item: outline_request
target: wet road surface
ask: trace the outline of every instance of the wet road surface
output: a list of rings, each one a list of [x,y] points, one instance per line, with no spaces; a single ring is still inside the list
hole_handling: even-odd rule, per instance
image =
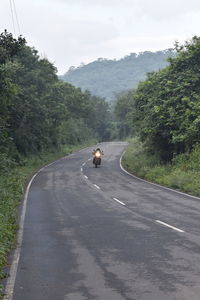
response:
[[[120,167],[119,161],[127,143],[114,142],[100,144],[105,153],[101,166],[95,169],[91,161],[91,153],[93,148],[85,149],[60,160],[45,168],[34,178],[29,191],[23,233],[23,240],[20,250],[20,255],[14,287],[13,295],[8,299],[19,300],[125,300],[200,300],[200,199],[176,193],[134,178],[123,172]]]

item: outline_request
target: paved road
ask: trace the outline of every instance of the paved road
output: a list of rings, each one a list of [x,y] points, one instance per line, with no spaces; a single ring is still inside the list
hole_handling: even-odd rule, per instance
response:
[[[24,234],[20,257],[14,289],[13,300],[125,300],[200,300],[200,200],[152,185],[133,178],[121,170],[119,163],[120,157],[125,147],[125,143],[114,142],[101,144],[105,154],[101,168],[95,169],[90,161],[92,148],[83,150],[61,160],[47,167],[36,176],[29,191],[27,208],[24,226]]]

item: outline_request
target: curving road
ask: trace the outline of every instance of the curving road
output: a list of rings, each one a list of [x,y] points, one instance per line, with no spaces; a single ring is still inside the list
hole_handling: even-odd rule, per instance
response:
[[[16,276],[13,280],[14,288],[12,300],[127,300],[200,300],[200,199],[182,194],[142,181],[127,174],[120,167],[119,161],[126,144],[113,142],[100,144],[105,153],[101,167],[96,169],[92,166],[91,157],[92,148],[86,149],[73,154],[46,167],[35,177],[29,191],[19,262]]]

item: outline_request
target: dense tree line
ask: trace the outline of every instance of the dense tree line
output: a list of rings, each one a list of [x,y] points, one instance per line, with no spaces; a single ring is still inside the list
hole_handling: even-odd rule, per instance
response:
[[[82,92],[80,88],[76,88],[69,83],[65,83],[59,80],[56,74],[56,68],[45,58],[40,58],[36,49],[28,47],[25,39],[21,36],[16,40],[12,35],[6,31],[0,35],[0,161],[1,169],[7,166],[10,161],[18,161],[22,155],[26,155],[39,152],[54,147],[58,147],[63,144],[77,144],[92,137],[100,140],[109,138],[110,133],[105,126],[109,123],[109,107],[105,100],[91,95],[88,91]]]
[[[169,66],[158,72],[149,73],[147,79],[139,84],[137,89],[119,97],[115,109],[118,119],[126,129],[128,133],[133,132],[138,135],[150,153],[155,153],[161,161],[169,161],[177,154],[188,152],[200,141],[200,38],[195,36],[188,42],[181,46],[176,43],[177,58],[169,58]]]
[[[99,58],[99,59],[91,63],[85,65],[81,63],[81,66],[76,68],[72,67],[61,77],[63,80],[83,89],[89,89],[93,94],[101,97],[105,97],[108,101],[113,100],[116,93],[120,93],[129,89],[136,87],[140,81],[145,79],[146,73],[158,70],[164,68],[167,64],[167,58],[176,55],[176,52],[169,49],[168,50],[153,52],[148,51],[142,52],[138,54],[132,53],[119,60],[112,60]]]

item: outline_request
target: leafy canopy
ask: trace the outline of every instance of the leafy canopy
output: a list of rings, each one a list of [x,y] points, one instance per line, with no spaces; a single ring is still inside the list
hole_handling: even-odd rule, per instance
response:
[[[177,57],[169,59],[169,66],[157,72],[149,73],[146,80],[140,83],[136,91],[130,91],[128,99],[124,98],[118,101],[116,109],[120,108],[120,103],[123,105],[121,111],[126,111],[125,108],[129,107],[129,111],[125,113],[124,118],[129,121],[129,125],[137,134],[144,143],[148,151],[156,154],[162,161],[168,161],[172,159],[174,155],[186,152],[190,152],[195,145],[200,141],[200,38],[195,36],[191,40],[180,46],[176,44]]]

